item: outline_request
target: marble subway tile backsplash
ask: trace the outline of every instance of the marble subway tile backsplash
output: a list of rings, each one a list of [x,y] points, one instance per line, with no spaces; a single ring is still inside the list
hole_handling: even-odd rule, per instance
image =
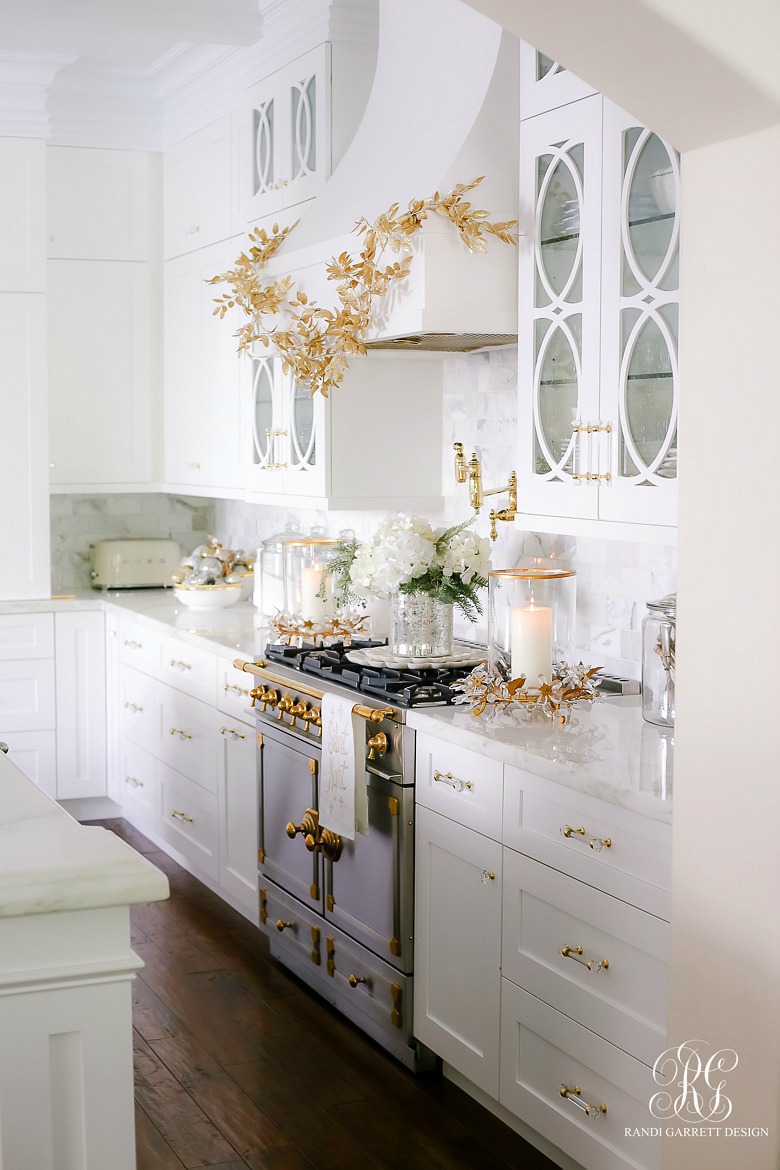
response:
[[[161,493],[123,494],[93,496],[61,494],[51,495],[51,531],[52,593],[59,594],[79,591],[90,587],[90,547],[96,540],[130,538],[177,539],[184,553],[204,541],[214,518],[213,501],[191,497],[169,496]]]
[[[375,511],[329,512],[309,509],[269,507],[245,502],[151,495],[52,496],[53,591],[68,592],[89,586],[89,543],[95,539],[128,536],[155,536],[176,538],[187,553],[211,531],[227,546],[255,551],[262,540],[296,520],[303,532],[320,525],[333,534],[351,528],[360,539],[371,535],[383,514]],[[515,524],[501,524],[493,553],[493,566],[503,568],[550,560],[577,571],[577,652],[583,661],[632,677],[639,677],[641,660],[640,630],[646,602],[676,589],[676,547],[653,544],[537,533]],[[454,483],[452,443],[461,441],[468,456],[475,449],[482,459],[485,486],[492,487],[505,483],[516,464],[518,422],[516,393],[517,363],[514,348],[501,349],[445,360],[442,471],[444,505],[440,514],[428,516],[434,525],[450,525],[469,515],[467,488]],[[455,619],[455,636],[485,642],[486,627],[472,627]],[[487,507],[477,522],[477,532],[488,535]]]

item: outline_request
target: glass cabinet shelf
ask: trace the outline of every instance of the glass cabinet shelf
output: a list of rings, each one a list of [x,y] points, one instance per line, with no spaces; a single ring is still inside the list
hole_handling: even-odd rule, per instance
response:
[[[580,232],[572,232],[543,239],[540,242],[542,247],[553,245],[565,244],[578,241]]]
[[[667,212],[627,219],[630,227],[640,226],[657,223],[663,221],[674,220],[676,212]]]
[[[577,383],[574,379],[568,378],[566,379],[542,379],[538,382],[540,386],[577,386]]]
[[[645,381],[659,379],[672,379],[674,375],[672,371],[667,371],[663,372],[635,373],[626,375],[626,381],[633,381],[638,380]]]

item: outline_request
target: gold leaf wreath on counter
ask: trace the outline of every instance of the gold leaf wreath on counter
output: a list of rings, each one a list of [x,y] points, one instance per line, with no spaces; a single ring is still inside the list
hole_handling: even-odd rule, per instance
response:
[[[263,227],[249,233],[249,246],[237,259],[233,268],[208,280],[210,284],[227,283],[232,292],[215,299],[214,315],[222,317],[236,305],[251,319],[236,332],[239,353],[249,352],[254,343],[275,347],[281,357],[283,369],[325,396],[344,379],[350,357],[367,353],[364,341],[375,297],[384,296],[394,282],[408,276],[413,258],[408,254],[390,264],[381,264],[381,256],[387,249],[396,254],[411,252],[411,239],[432,212],[450,220],[469,251],[485,252],[484,234],[491,234],[506,243],[516,244],[516,220],[492,223],[486,210],[476,209],[463,197],[482,182],[484,175],[467,184],[459,184],[444,197],[437,192],[427,199],[413,200],[401,214],[396,203],[371,223],[362,217],[355,226],[356,234],[363,237],[363,248],[357,257],[344,251],[327,265],[327,278],[335,283],[339,307],[333,310],[323,308],[300,291],[288,296],[294,283],[291,275],[264,284],[260,273],[299,221],[281,229],[274,223],[270,236]],[[264,319],[282,314],[289,320],[289,328],[264,324]]]

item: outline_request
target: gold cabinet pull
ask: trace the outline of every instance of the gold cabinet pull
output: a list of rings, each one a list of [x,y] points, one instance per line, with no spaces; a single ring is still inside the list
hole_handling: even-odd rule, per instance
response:
[[[584,837],[586,832],[585,828],[581,826],[581,827],[575,829],[567,825],[561,830],[563,837],[570,838],[575,835],[580,835]]]
[[[175,667],[181,670],[191,670],[192,666],[182,660],[175,660],[171,659],[169,663],[171,667]]]
[[[222,727],[221,726],[220,731],[223,736],[229,737],[235,740],[241,739],[242,740],[246,738],[244,733],[239,732],[232,728]]]
[[[143,712],[143,707],[130,701],[124,703],[124,707],[134,713],[139,713]]]
[[[443,783],[453,788],[454,791],[459,792],[465,789],[473,789],[474,786],[472,781],[453,778],[452,772],[442,773],[436,769],[433,774],[433,778],[434,782]]]
[[[131,639],[125,639],[123,645],[131,649],[143,649],[143,644],[139,642],[135,641]]]
[[[588,1104],[580,1099],[581,1089],[579,1086],[569,1087],[565,1085],[560,1085],[560,1095],[564,1098],[568,1100],[590,1118],[594,1119],[607,1112],[607,1108],[606,1104],[601,1104],[597,1106]]]
[[[594,838],[589,841],[589,847],[596,852],[600,852],[605,848],[611,848],[612,844],[612,840],[608,837],[606,838]]]
[[[560,949],[560,953],[563,957],[572,959],[592,972],[598,973],[609,968],[609,962],[606,958],[601,960],[585,960],[581,957],[583,954],[583,947],[579,946],[573,947],[569,946],[565,946]]]
[[[244,695],[249,696],[249,688],[242,688],[235,684],[229,684],[225,683],[222,689],[227,693],[233,693],[237,695]]]
[[[352,974],[348,978],[348,982],[351,988],[355,989],[360,984],[367,984],[369,980],[365,977],[359,976]]]
[[[181,729],[178,729],[172,726],[169,730],[169,734],[174,735],[178,735],[180,739],[185,740],[192,740],[193,736]]]
[[[125,778],[125,783],[130,785],[136,788],[144,786],[143,782],[135,777],[127,775]]]
[[[193,818],[186,815],[184,812],[176,810],[172,810],[171,815],[172,818],[188,823],[193,823]]]
[[[283,932],[287,928],[295,928],[295,922],[286,922],[280,919],[276,922],[276,927],[279,932]]]

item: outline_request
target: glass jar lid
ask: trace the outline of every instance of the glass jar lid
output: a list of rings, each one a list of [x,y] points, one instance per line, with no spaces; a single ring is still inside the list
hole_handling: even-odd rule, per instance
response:
[[[654,601],[648,601],[646,604],[648,609],[653,611],[662,613],[668,618],[672,620],[676,620],[676,592]]]

